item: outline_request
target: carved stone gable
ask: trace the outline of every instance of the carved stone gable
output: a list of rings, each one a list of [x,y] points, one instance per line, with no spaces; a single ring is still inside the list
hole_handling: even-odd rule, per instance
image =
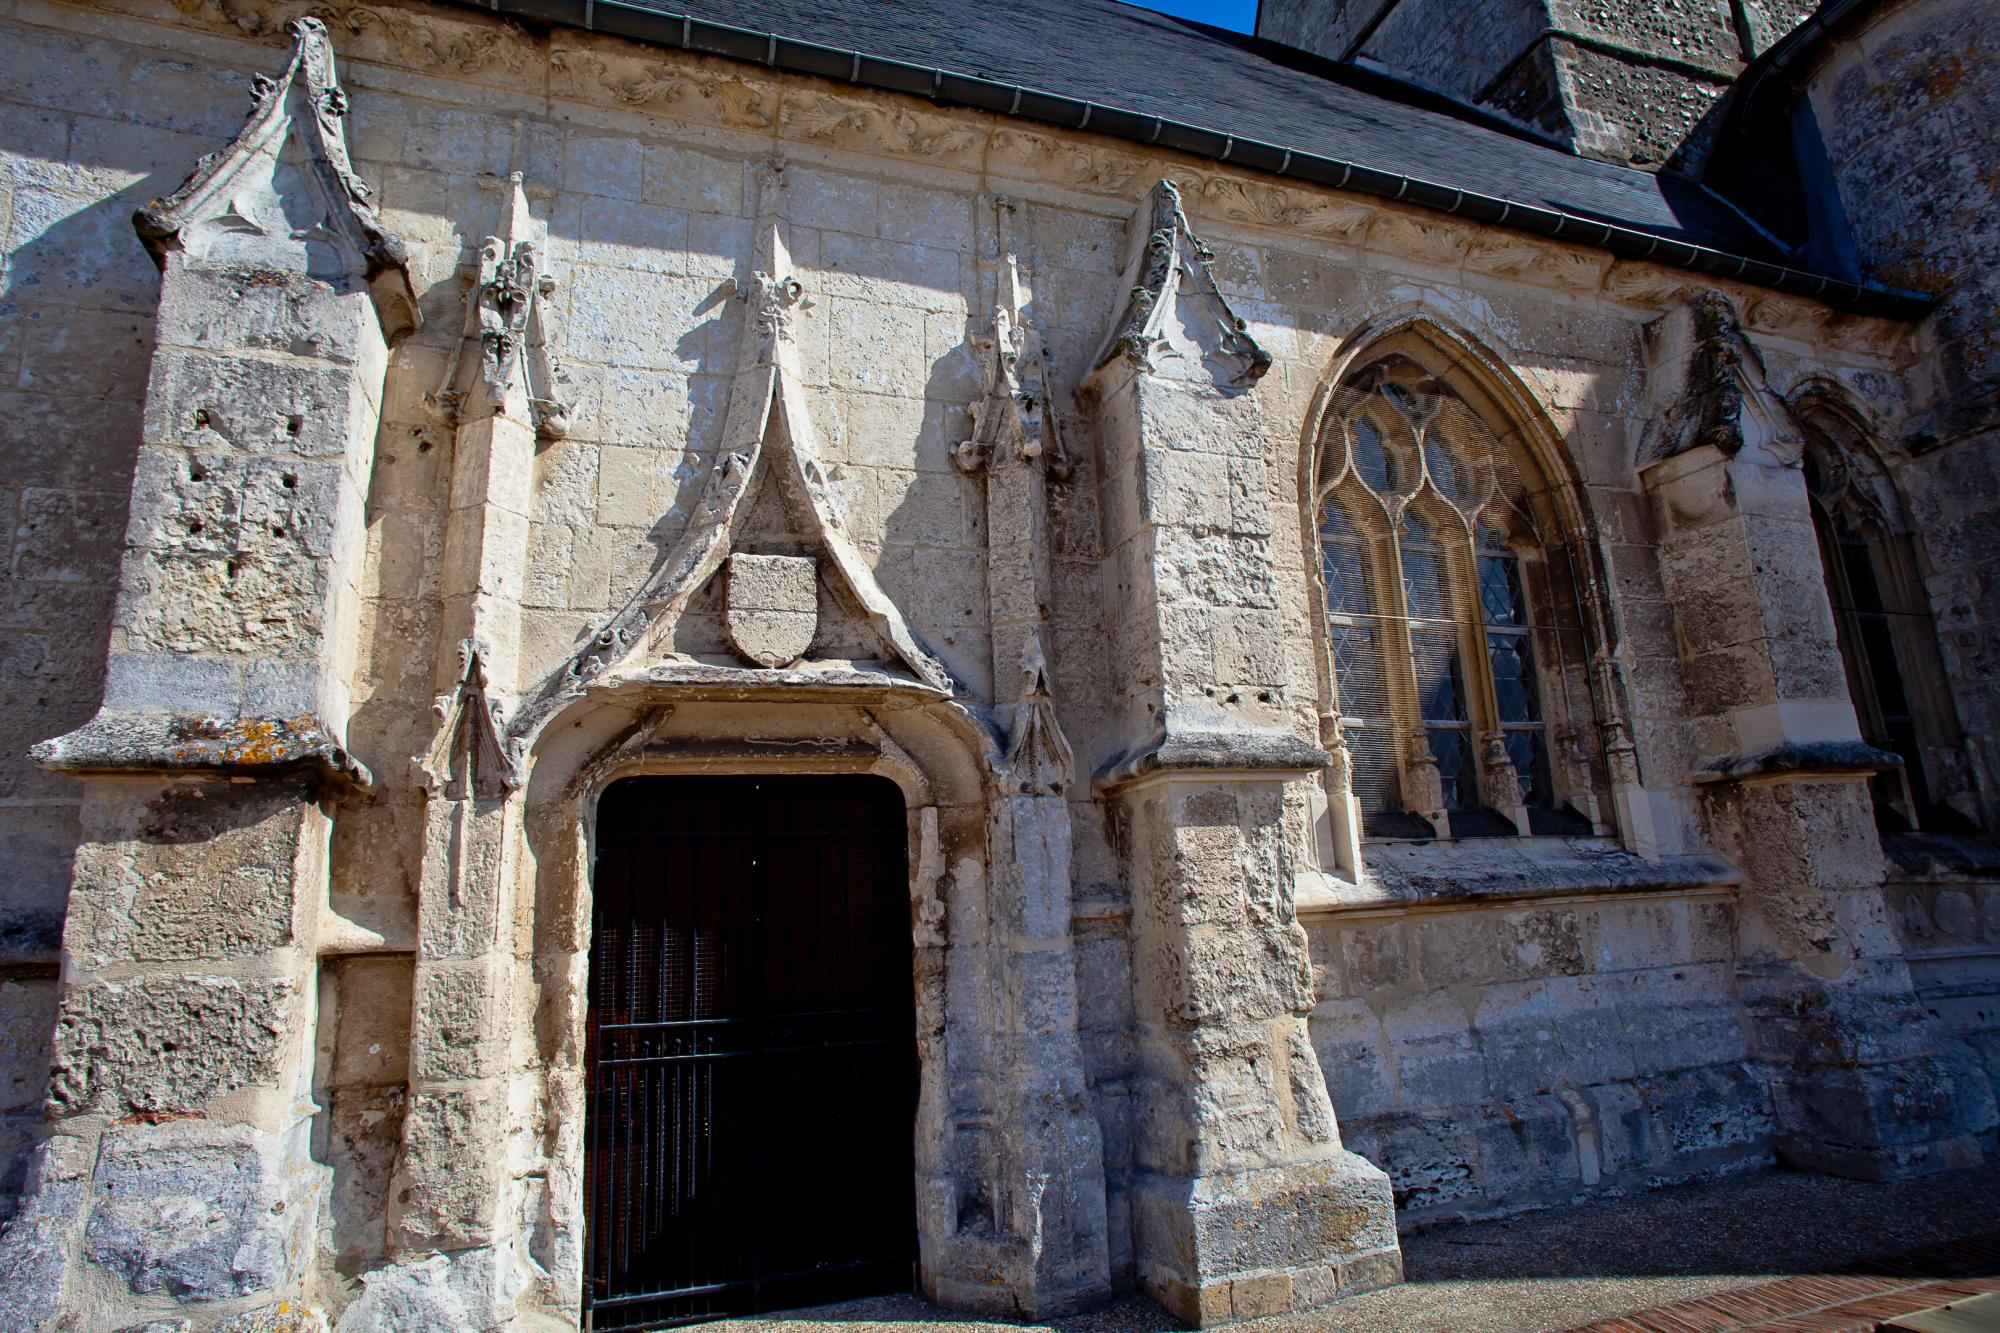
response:
[[[252,87],[252,109],[243,130],[223,151],[205,157],[177,190],[139,210],[133,219],[141,238],[162,264],[175,250],[212,262],[306,272],[329,279],[358,274],[367,280],[386,338],[393,342],[420,323],[402,241],[383,226],[372,204],[372,192],[354,171],[343,134],[348,97],[337,81],[331,45],[322,21],[305,16],[286,25],[295,43],[290,61],[276,78],[258,76]]]
[[[728,558],[725,623],[732,646],[748,660],[764,668],[784,667],[800,659],[811,646],[818,624],[818,594],[817,561],[811,557],[736,553]]]
[[[1211,267],[1213,252],[1190,227],[1175,183],[1161,179],[1132,221],[1135,252],[1126,269],[1128,297],[1095,361],[1097,370],[1120,357],[1153,374],[1177,371],[1173,379],[1207,379],[1225,390],[1244,390],[1255,384],[1270,368],[1273,357],[1252,338],[1219,289]]]

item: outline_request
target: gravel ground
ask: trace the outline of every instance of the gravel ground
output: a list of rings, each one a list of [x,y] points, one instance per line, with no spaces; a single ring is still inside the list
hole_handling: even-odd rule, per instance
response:
[[[1486,1222],[1440,1227],[1405,1239],[1406,1283],[1311,1312],[1234,1325],[1242,1333],[1555,1333],[1621,1312],[1657,1306],[1789,1275],[1829,1271],[1857,1261],[2000,1228],[2000,1165],[1909,1182],[1878,1184],[1783,1172],[1663,1190]],[[1047,1329],[1057,1333],[1161,1333],[1181,1327],[1143,1297],[1129,1297],[1089,1314],[1033,1326],[956,1316],[915,1297],[890,1297],[706,1326],[718,1333],[979,1333],[983,1330]]]

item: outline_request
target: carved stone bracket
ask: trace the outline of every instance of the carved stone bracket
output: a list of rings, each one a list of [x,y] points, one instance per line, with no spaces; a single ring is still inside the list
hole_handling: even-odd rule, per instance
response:
[[[1031,640],[1023,670],[1026,680],[1015,710],[1006,762],[1008,773],[1022,795],[1065,795],[1074,774],[1074,752],[1061,730],[1050,694],[1047,669],[1038,635]]]
[[[258,75],[252,85],[252,108],[244,127],[225,149],[202,158],[193,173],[173,192],[136,211],[134,225],[155,259],[164,264],[168,252],[187,248],[190,232],[201,225],[220,232],[247,232],[285,242],[330,244],[345,252],[368,282],[386,339],[392,342],[419,327],[420,317],[408,273],[404,242],[384,227],[374,209],[371,189],[354,172],[341,125],[348,108],[347,95],[337,81],[332,50],[322,21],[304,16],[285,25],[294,42],[291,59],[276,78]],[[254,189],[260,171],[267,174],[293,138],[303,152],[308,173],[326,204],[324,216],[302,229],[243,205],[242,192]],[[287,234],[272,238],[274,226]]]
[[[971,436],[954,448],[953,460],[962,471],[975,472],[999,462],[1041,462],[1053,480],[1066,480],[1073,469],[1048,388],[1047,351],[1041,329],[1025,314],[1018,265],[1007,226],[1015,206],[1007,199],[994,200],[1000,257],[999,290],[990,334],[974,340],[974,347],[985,364],[985,393],[971,406]]]
[[[1149,215],[1149,230],[1135,267],[1127,301],[1093,364],[1094,370],[1121,356],[1143,367],[1152,367],[1157,348],[1165,341],[1167,320],[1181,302],[1190,302],[1203,313],[1185,312],[1189,325],[1199,327],[1203,318],[1212,323],[1213,347],[1207,354],[1220,371],[1223,388],[1248,389],[1269,370],[1273,357],[1253,339],[1218,288],[1212,270],[1213,250],[1193,232],[1182,207],[1180,192],[1172,181],[1160,180],[1142,209]]]
[[[518,789],[524,780],[518,758],[509,748],[501,703],[489,695],[484,646],[470,637],[459,645],[460,679],[455,691],[436,697],[432,707],[440,725],[430,750],[416,761],[428,790],[454,796],[470,795],[490,799]]]
[[[551,441],[567,434],[570,405],[557,398],[560,369],[550,353],[546,324],[548,299],[556,289],[555,279],[539,271],[539,254],[530,234],[530,216],[521,173],[510,174],[500,235],[485,238],[476,267],[462,275],[471,283],[459,354],[426,404],[446,424],[457,424],[485,415],[509,413],[509,404],[525,401],[538,436]]]

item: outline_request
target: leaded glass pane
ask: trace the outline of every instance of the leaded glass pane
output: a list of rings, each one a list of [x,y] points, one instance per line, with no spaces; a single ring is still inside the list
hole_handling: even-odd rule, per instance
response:
[[[1357,540],[1329,534],[1333,525],[1330,521],[1322,526],[1322,567],[1327,611],[1331,614],[1367,614],[1372,610],[1362,546]],[[1337,511],[1335,506],[1328,506],[1329,516]]]
[[[1496,697],[1497,717],[1504,724],[1538,722],[1541,716],[1530,636],[1524,633],[1489,633],[1487,637]]]
[[[1329,627],[1339,711],[1345,717],[1388,720],[1389,708],[1382,666],[1380,631],[1373,625],[1334,624]]]
[[[1425,439],[1424,450],[1427,471],[1437,489],[1450,501],[1463,508],[1469,492],[1470,473],[1457,450],[1443,433],[1433,430]]]
[[[1469,728],[1432,727],[1428,729],[1429,745],[1437,763],[1447,810],[1470,810],[1480,808]]]
[[[1422,721],[1433,723],[1465,722],[1466,716],[1456,630],[1450,629],[1412,628],[1411,635],[1419,710]]]
[[[1479,560],[1479,581],[1482,606],[1487,623],[1494,625],[1520,625],[1525,623],[1525,607],[1520,588],[1518,562],[1510,556],[1482,555]]]
[[[1554,803],[1545,734],[1540,728],[1506,731],[1505,738],[1507,751],[1523,789],[1525,804],[1532,808],[1545,808]]]
[[[1352,424],[1352,440],[1351,449],[1354,469],[1371,489],[1379,493],[1391,490],[1390,464],[1380,432],[1370,423],[1364,420],[1358,420]]]
[[[1445,564],[1428,521],[1413,510],[1405,515],[1400,544],[1404,590],[1407,613],[1415,618],[1440,619],[1449,618],[1449,601],[1444,581]]]

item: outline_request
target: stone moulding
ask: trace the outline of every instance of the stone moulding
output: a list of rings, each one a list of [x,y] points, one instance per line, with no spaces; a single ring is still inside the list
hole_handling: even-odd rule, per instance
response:
[[[294,42],[290,61],[275,79],[259,75],[252,84],[252,108],[244,127],[224,150],[203,157],[181,187],[134,212],[134,225],[147,248],[162,265],[168,252],[182,248],[185,228],[195,223],[233,214],[236,183],[259,157],[279,149],[286,135],[296,135],[327,204],[326,217],[311,231],[350,252],[367,282],[387,340],[393,343],[419,326],[420,316],[407,271],[407,254],[403,241],[385,228],[374,210],[371,189],[354,172],[340,122],[348,111],[348,97],[337,81],[332,50],[323,22],[304,16],[285,25]]]
[[[892,666],[898,663],[928,693],[949,699],[958,693],[949,671],[921,642],[896,603],[879,584],[841,518],[836,498],[822,470],[793,335],[793,310],[807,299],[802,282],[789,275],[790,261],[777,208],[783,188],[781,169],[767,168],[759,173],[761,228],[759,270],[734,293],[747,305],[722,442],[693,515],[666,561],[577,654],[547,679],[509,725],[510,752],[519,754],[559,710],[592,691],[596,682],[615,671],[625,679],[660,674],[658,640],[686,603],[724,567],[758,479],[766,473],[795,500],[806,530],[800,533],[820,550],[822,576],[851,596]],[[785,673],[801,683],[828,680],[827,672],[799,668]],[[895,670],[859,672],[896,683]],[[773,674],[745,669],[736,673],[746,678]]]
[[[1790,780],[1818,775],[1848,775],[1873,773],[1903,768],[1903,757],[1856,740],[1786,743],[1749,754],[1705,757],[1698,762],[1690,780],[1697,785],[1764,780]]]
[[[74,775],[120,773],[208,773],[220,776],[267,778],[298,772],[314,774],[335,790],[365,790],[373,785],[372,774],[313,716],[277,717],[101,712],[80,729],[33,745],[29,756],[43,768]]]
[[[1305,775],[1325,769],[1333,758],[1323,749],[1283,730],[1246,730],[1163,733],[1145,745],[1114,757],[1099,769],[1093,784],[1106,793],[1148,777],[1179,773],[1208,774],[1231,772],[1269,774],[1273,776]]]
[[[1251,387],[1270,369],[1274,358],[1247,333],[1245,322],[1236,315],[1217,286],[1211,266],[1213,251],[1194,233],[1186,217],[1177,186],[1170,180],[1159,180],[1142,208],[1148,213],[1148,230],[1125,305],[1092,364],[1092,374],[1120,356],[1150,369],[1154,351],[1165,338],[1164,325],[1186,285],[1193,300],[1206,307],[1219,332],[1219,345],[1212,355],[1226,372],[1222,387],[1241,390]]]
[[[1523,840],[1479,840],[1475,843],[1370,843],[1363,873],[1353,882],[1328,878],[1297,900],[1301,916],[1485,907],[1545,899],[1634,894],[1729,893],[1743,882],[1742,872],[1720,856],[1697,854],[1669,856],[1652,861],[1602,840],[1536,838]]]

